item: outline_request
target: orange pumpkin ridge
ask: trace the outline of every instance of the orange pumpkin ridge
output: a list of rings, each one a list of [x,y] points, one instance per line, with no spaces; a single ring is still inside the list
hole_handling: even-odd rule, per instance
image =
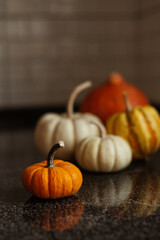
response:
[[[69,162],[65,162],[61,160],[55,160],[54,157],[56,152],[59,148],[64,147],[64,143],[65,142],[61,141],[60,142],[54,145],[51,149],[48,155],[47,161],[44,161],[40,163],[37,163],[25,169],[22,175],[22,182],[26,190],[32,194],[40,198],[50,198],[52,199],[61,198],[72,195],[77,192],[80,188],[82,184],[83,179],[80,171],[76,166]]]

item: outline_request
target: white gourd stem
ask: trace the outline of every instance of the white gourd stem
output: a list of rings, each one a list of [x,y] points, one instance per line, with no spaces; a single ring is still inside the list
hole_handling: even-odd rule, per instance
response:
[[[106,137],[107,133],[107,132],[104,126],[98,122],[91,121],[89,122],[95,125],[99,128],[100,132],[100,137],[102,137],[102,138]]]
[[[92,84],[92,82],[91,81],[87,81],[81,84],[76,87],[75,88],[71,94],[68,100],[67,109],[67,114],[68,118],[72,119],[73,115],[73,105],[75,101],[75,99],[80,92],[85,89],[91,86]]]
[[[58,143],[53,146],[49,152],[47,159],[47,166],[45,167],[49,168],[54,167],[53,162],[55,155],[58,149],[61,148],[65,147],[64,142],[63,141],[59,141]]]
[[[126,108],[127,113],[128,112],[131,112],[132,111],[132,107],[130,102],[127,96],[127,94],[128,93],[124,92],[122,94]]]

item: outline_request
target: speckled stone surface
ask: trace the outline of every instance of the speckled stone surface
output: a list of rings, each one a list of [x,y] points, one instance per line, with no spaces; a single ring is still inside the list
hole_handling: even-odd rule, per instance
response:
[[[127,169],[118,173],[110,174],[87,173],[83,171],[84,182],[79,192],[74,196],[67,198],[56,200],[42,200],[32,196],[26,192],[21,183],[21,175],[24,168],[33,163],[44,160],[35,147],[33,140],[33,129],[20,129],[17,131],[12,129],[12,131],[2,131],[0,134],[0,231],[0,239],[22,239],[30,240],[33,239],[63,239],[67,240],[72,239],[82,240],[93,239],[160,239],[160,229],[159,225],[160,221],[160,151],[153,155],[147,163],[142,162],[134,163]]]

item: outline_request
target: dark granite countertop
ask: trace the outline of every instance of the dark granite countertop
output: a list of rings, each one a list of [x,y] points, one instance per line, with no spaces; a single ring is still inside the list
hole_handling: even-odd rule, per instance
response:
[[[32,163],[44,160],[42,155],[38,151],[35,146],[33,139],[34,122],[26,121],[20,124],[18,120],[15,124],[10,117],[10,122],[3,122],[0,129],[0,220],[0,239],[25,239],[29,240],[34,239],[63,239],[67,240],[72,239],[93,239],[160,239],[160,230],[159,226],[160,218],[160,152],[155,153],[147,162],[142,161],[134,162],[130,167],[123,171],[116,173],[109,174],[91,173],[83,172],[84,182],[79,192],[75,195],[67,198],[56,200],[42,200],[32,196],[26,192],[21,183],[21,175],[23,170]]]

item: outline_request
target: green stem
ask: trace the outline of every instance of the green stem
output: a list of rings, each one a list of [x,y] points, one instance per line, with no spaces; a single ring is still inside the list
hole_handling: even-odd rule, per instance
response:
[[[55,155],[58,149],[64,147],[65,146],[63,141],[59,141],[58,143],[53,146],[49,152],[47,159],[47,166],[45,167],[49,168],[54,167],[53,162]]]

